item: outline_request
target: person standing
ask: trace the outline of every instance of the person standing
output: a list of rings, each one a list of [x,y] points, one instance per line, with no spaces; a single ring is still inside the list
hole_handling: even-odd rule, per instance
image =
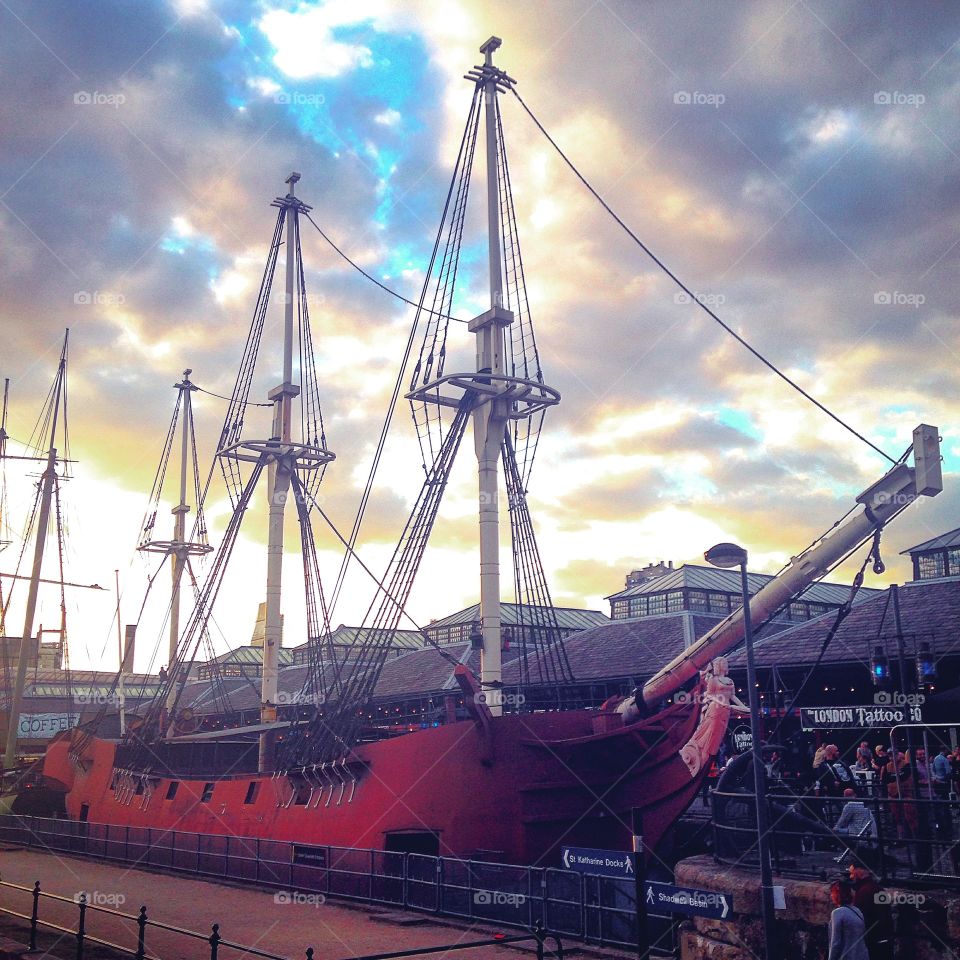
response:
[[[919,826],[916,807],[912,801],[915,795],[913,773],[907,758],[901,751],[891,752],[891,759],[885,770],[884,778],[888,798],[893,801],[890,805],[892,817],[897,829],[897,834],[900,841],[912,840],[916,838]]]
[[[866,927],[865,940],[870,960],[893,960],[894,927],[890,903],[880,902],[878,895],[882,889],[875,877],[873,868],[874,858],[872,852],[859,851],[857,857],[849,866],[849,875],[853,890],[853,906],[859,908],[864,917]]]
[[[836,908],[831,912],[828,931],[828,941],[829,945],[828,960],[870,960],[865,940],[866,924],[863,912],[853,904],[853,887],[847,880],[837,880],[831,886],[831,898]]]
[[[944,800],[948,798],[949,786],[952,770],[948,746],[942,745],[932,762],[931,769],[931,775],[934,794],[939,798]]]
[[[882,744],[878,744],[875,748],[874,755],[872,762],[872,766],[875,774],[875,778],[878,783],[882,779],[885,768],[889,760],[886,747]]]

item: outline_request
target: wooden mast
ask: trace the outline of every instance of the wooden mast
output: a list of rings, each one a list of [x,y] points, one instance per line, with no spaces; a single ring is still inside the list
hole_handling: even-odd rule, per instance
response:
[[[65,384],[69,330],[66,331],[53,391],[52,410],[48,450],[45,469],[41,477],[41,493],[32,571],[27,599],[23,631],[21,637],[14,691],[9,713],[7,737],[4,759],[4,769],[11,769],[16,765],[17,737],[30,648],[33,641],[33,629],[54,483],[57,454],[55,444],[61,404]]]

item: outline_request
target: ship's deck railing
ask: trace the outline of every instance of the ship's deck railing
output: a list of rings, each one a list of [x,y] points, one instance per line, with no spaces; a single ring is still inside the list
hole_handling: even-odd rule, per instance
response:
[[[408,852],[321,846],[282,841],[15,816],[0,816],[0,843],[17,843],[33,848],[209,878],[244,882],[278,890],[277,896],[317,895],[425,912],[531,931],[539,923],[554,935],[600,945],[632,948],[637,944],[633,880],[600,877],[557,868],[517,866],[478,859],[468,860]],[[648,919],[653,955],[674,955],[678,936],[675,918],[653,913]]]
[[[868,793],[849,801],[844,798],[777,789],[774,785],[765,800],[768,816],[772,865],[776,874],[821,879],[844,872],[854,859],[868,866],[883,884],[960,889],[960,801],[955,793],[937,797],[914,797],[894,799]],[[755,795],[751,792],[711,791],[714,856],[719,862],[756,867],[758,863]],[[859,834],[837,827],[846,803],[861,801],[872,816],[873,828],[868,824]]]
[[[227,952],[268,960],[290,960],[288,958],[229,940],[220,933],[220,925],[214,922],[209,935],[151,919],[144,904],[135,916],[92,902],[89,893],[81,892],[72,898],[43,891],[38,880],[31,887],[0,880],[0,890],[25,899],[30,914],[0,904],[0,914],[27,922],[29,933],[29,953],[38,953],[41,929],[68,936],[75,941],[75,960],[83,960],[88,946],[95,945],[138,960],[160,960],[169,945],[154,949],[155,931],[173,934],[180,950],[183,941],[206,945],[210,960],[224,960]],[[536,958],[543,960],[547,955],[563,960],[564,954],[562,943],[558,935],[546,932],[538,922],[528,934],[508,936],[499,933],[488,938],[352,958],[352,960],[395,960],[476,948],[509,944],[533,944]],[[302,952],[306,960],[314,960],[314,947],[308,947]],[[90,928],[100,920],[104,932],[93,933]],[[76,910],[75,919],[69,919],[72,909]],[[127,942],[118,942],[125,933]],[[200,956],[191,949],[191,955]]]

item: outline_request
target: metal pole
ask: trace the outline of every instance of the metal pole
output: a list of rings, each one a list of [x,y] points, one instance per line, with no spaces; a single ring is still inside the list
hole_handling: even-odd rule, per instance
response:
[[[897,645],[900,694],[904,696],[911,692],[912,685],[907,674],[898,586],[894,583],[890,588],[892,595],[894,611]],[[911,752],[911,763],[914,762],[911,733],[908,727],[906,737],[907,751]],[[897,785],[899,794],[899,774],[894,756],[894,764],[897,775]]]
[[[137,919],[138,929],[138,934],[137,951],[135,955],[135,960],[144,960],[145,954],[145,931],[147,923],[147,909],[145,905],[142,905]]]
[[[30,926],[30,935],[29,952],[37,952],[37,947],[38,917],[39,911],[39,902],[41,893],[39,880],[35,882],[32,894],[33,899]]]
[[[760,741],[760,714],[759,699],[757,690],[746,554],[740,565],[743,618],[747,665],[747,679],[750,711],[758,844],[758,852],[760,863],[760,891],[766,960],[775,960],[777,956],[774,926],[775,922],[766,800],[766,773],[762,760],[762,751]]]
[[[124,681],[125,677],[124,668],[124,655],[121,626],[120,594],[119,581],[119,572],[115,569],[116,609],[119,663],[118,680],[118,706],[120,733],[121,737],[125,735],[125,690]]]
[[[633,808],[632,813],[632,828],[633,840],[632,845],[634,862],[635,884],[635,898],[637,953],[639,960],[649,960],[650,955],[649,932],[649,925],[646,904],[646,869],[643,836],[642,813],[641,808]]]
[[[87,905],[85,893],[81,893],[79,900],[79,916],[78,927],[76,933],[76,960],[83,960],[84,952],[85,928],[85,917]]]
[[[480,567],[480,611],[483,642],[481,657],[481,685],[490,711],[495,717],[502,714],[502,684],[499,553],[499,461],[505,425],[505,414],[497,400],[486,400],[474,413],[475,448],[478,461]],[[503,374],[503,327],[496,314],[503,306],[499,209],[498,158],[496,116],[496,80],[492,77],[484,82],[487,176],[489,278],[491,313],[484,316],[484,322],[475,322],[478,372]],[[503,42],[492,36],[479,50],[485,55],[485,66],[492,67],[492,54]]]
[[[45,469],[41,478],[41,495],[33,563],[20,647],[13,695],[9,711],[7,738],[4,759],[4,769],[13,769],[16,764],[17,738],[21,707],[26,678],[29,648],[32,644],[34,619],[37,605],[39,584],[47,532],[57,456],[55,441],[61,400],[66,373],[67,349],[69,331],[67,331],[56,376],[49,446]]]

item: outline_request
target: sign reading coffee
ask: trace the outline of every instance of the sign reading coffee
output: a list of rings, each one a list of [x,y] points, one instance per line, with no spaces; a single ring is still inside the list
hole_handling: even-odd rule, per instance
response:
[[[801,726],[804,731],[811,731],[821,729],[860,728],[884,728],[906,723],[923,723],[921,706],[915,704],[885,705],[874,705],[806,708],[801,708]]]

